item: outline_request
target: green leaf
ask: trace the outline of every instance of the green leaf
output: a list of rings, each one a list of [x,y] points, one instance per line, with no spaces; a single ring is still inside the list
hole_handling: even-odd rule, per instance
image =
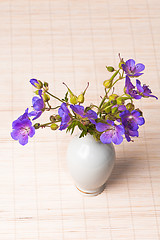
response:
[[[80,130],[83,130],[87,132],[87,127],[81,123],[79,121],[78,124],[77,124]]]
[[[68,90],[65,95],[64,99],[61,99],[64,101],[68,103],[68,99],[69,101],[68,96]]]
[[[81,138],[87,135],[87,132],[83,130],[80,135],[79,138]]]

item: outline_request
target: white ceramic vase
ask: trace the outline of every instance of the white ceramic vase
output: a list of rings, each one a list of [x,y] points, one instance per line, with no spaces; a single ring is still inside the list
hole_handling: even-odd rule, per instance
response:
[[[105,187],[105,184],[111,173],[114,166],[115,158],[115,150],[113,144],[104,144],[95,140],[90,134],[86,136],[81,138],[78,136],[74,136],[68,147],[67,156],[68,167],[71,175],[73,178],[76,186],[79,191],[84,194],[89,196],[93,196],[97,195],[103,191]]]

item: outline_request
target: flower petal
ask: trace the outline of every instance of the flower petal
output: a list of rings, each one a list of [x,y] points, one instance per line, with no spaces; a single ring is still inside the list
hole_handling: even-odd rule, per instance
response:
[[[123,135],[125,131],[123,126],[121,125],[119,125],[115,127],[116,129],[116,133],[117,131],[119,135]]]
[[[39,101],[39,97],[35,96],[32,98],[32,105],[34,105],[34,104],[38,99]]]
[[[32,137],[34,136],[35,132],[35,128],[33,127],[30,128],[29,136]]]
[[[125,64],[126,64],[126,65],[129,69],[129,71],[132,71],[134,69],[135,65],[135,61],[132,59],[128,59],[130,60],[127,60]]]
[[[44,103],[42,98],[38,98],[38,100],[33,103],[33,99],[32,98],[33,108],[37,111],[41,110],[44,106]],[[35,98],[36,98],[36,97],[35,96]]]
[[[26,145],[28,142],[28,135],[20,135],[19,139],[19,143],[22,145]]]
[[[112,137],[112,142],[117,145],[121,144],[123,140],[123,137],[122,136],[118,134],[114,134]]]
[[[67,128],[68,127],[68,123],[64,123],[62,122],[60,126],[59,130],[63,130]]]
[[[112,142],[112,138],[111,134],[107,133],[109,132],[105,132],[101,134],[100,139],[102,143],[107,144],[111,143]]]
[[[58,109],[58,113],[60,116],[61,118],[65,112],[66,115],[67,114],[69,114],[70,113],[67,107],[66,103],[62,103],[60,108]]]
[[[138,118],[140,116],[140,112],[136,110],[134,110],[131,112],[132,116],[135,116],[133,117]]]
[[[139,117],[137,120],[137,124],[139,125],[143,125],[145,123],[145,119],[143,117]]]
[[[110,126],[104,123],[98,122],[100,123],[96,123],[96,129],[98,132],[102,132],[106,131],[109,127]]]
[[[36,113],[35,117],[31,120],[34,120],[40,117],[42,113],[42,111],[35,111]]]
[[[11,137],[15,140],[18,140],[19,139],[19,135],[20,135],[19,131],[15,129],[15,131],[14,129],[11,133]]]
[[[70,107],[74,112],[83,117],[84,113],[84,107],[79,105],[70,105]]]
[[[12,122],[12,127],[13,129],[17,129],[22,127],[22,121],[21,121],[18,119]]]
[[[128,129],[128,134],[133,137],[136,137],[134,136],[138,137],[139,135],[138,131],[136,130],[133,131],[133,130]]]
[[[84,117],[86,117],[90,119],[92,118],[93,119],[97,119],[97,113],[96,112],[92,110],[88,110],[86,114],[84,114]]]
[[[129,142],[131,141],[131,139],[128,133],[125,133],[126,140]]]
[[[33,78],[34,79],[30,79],[30,83],[35,87],[37,86],[34,84],[39,84],[38,80]]]
[[[134,69],[134,73],[139,73],[145,69],[145,65],[141,64],[143,63],[140,63],[136,64],[136,65]]]
[[[142,93],[144,91],[142,85],[141,87],[141,83],[137,78],[136,82],[136,86],[139,92]]]

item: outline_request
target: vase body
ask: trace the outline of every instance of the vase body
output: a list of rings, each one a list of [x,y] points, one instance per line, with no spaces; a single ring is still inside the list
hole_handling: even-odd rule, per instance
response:
[[[86,195],[90,196],[94,196],[100,194],[104,190],[105,184],[111,173],[114,166],[115,158],[115,150],[113,144],[104,144],[95,140],[91,135],[84,136],[86,137],[79,138],[79,136],[75,136],[70,143],[68,147],[67,156],[67,160],[68,166],[70,173],[74,180],[76,186],[79,191]]]

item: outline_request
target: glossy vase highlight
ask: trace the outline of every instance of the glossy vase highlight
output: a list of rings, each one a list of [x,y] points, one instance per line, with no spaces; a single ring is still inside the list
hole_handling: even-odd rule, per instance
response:
[[[68,167],[72,177],[73,177],[76,186],[79,191],[89,196],[93,196],[97,195],[103,191],[105,187],[105,184],[111,173],[114,166],[115,158],[115,150],[113,144],[104,144],[95,140],[91,135],[84,136],[86,137],[79,138],[79,136],[75,136],[70,143],[68,147],[67,156]]]

